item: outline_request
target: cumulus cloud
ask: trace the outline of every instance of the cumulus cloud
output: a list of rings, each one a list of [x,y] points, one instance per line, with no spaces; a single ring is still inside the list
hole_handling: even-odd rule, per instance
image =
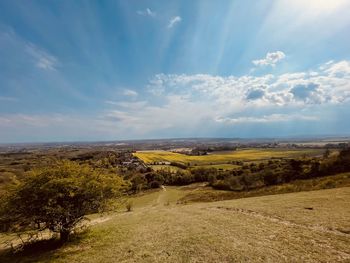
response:
[[[157,75],[149,82],[148,89],[151,93],[159,96],[163,96],[170,93],[180,95],[194,100],[199,98],[220,104],[225,104],[225,107],[235,107],[251,105],[260,106],[298,106],[310,104],[341,103],[350,99],[350,70],[347,70],[348,61],[340,61],[325,65],[322,70],[291,73],[287,73],[280,75],[273,75],[269,74],[260,76],[245,75],[240,77],[232,76],[223,77],[204,74],[187,75],[183,74],[179,75],[169,74],[170,75],[160,74]]]
[[[210,120],[220,123],[227,123],[236,124],[246,122],[258,122],[262,123],[284,121],[314,120],[318,118],[311,116],[301,116],[297,113],[303,108],[340,104],[350,101],[350,73],[347,69],[348,61],[338,61],[340,62],[325,63],[322,69],[273,75],[269,74],[260,76],[245,75],[240,77],[232,76],[223,77],[204,74],[187,75],[165,74],[159,74],[150,80],[148,87],[149,92],[163,100],[164,105],[160,106],[152,113],[155,117],[169,106],[167,102],[169,96],[180,98],[177,102],[177,110],[183,112],[182,119],[199,118]],[[259,117],[243,116],[245,112],[253,111],[262,112],[269,110],[273,113]],[[281,115],[281,111],[292,108],[296,114]],[[186,109],[185,105],[191,105],[191,110],[181,110]],[[232,114],[241,116],[231,119]],[[198,114],[187,114],[194,112],[194,108]],[[146,106],[144,114],[149,110]]]
[[[326,73],[333,77],[345,77],[349,78],[350,74],[350,62],[348,61],[342,61],[338,63],[334,63],[334,61],[331,61],[325,64],[327,65],[322,67],[324,68]]]
[[[173,17],[170,19],[168,24],[168,28],[171,28],[182,21],[182,18],[180,16],[176,16],[174,17]]]
[[[144,9],[146,10],[138,10],[136,13],[139,15],[144,16],[155,17],[156,15],[156,13],[149,8]]]
[[[278,51],[274,52],[268,52],[266,55],[266,57],[262,59],[254,60],[251,62],[256,66],[270,66],[274,67],[278,62],[285,58],[285,54],[281,51]]]

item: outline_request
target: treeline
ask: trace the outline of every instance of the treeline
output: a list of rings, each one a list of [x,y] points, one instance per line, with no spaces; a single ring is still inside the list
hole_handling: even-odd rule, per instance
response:
[[[217,151],[234,151],[238,148],[236,146],[232,146],[224,145],[222,146],[210,146],[212,147],[204,146],[199,146],[192,149],[190,153],[187,153],[187,155],[196,155],[194,156],[206,155],[209,153],[211,153]]]
[[[286,183],[300,179],[308,179],[341,173],[350,171],[350,149],[344,149],[335,157],[326,157],[322,159],[312,158],[307,158],[283,160],[271,160],[266,164],[262,164],[254,166],[249,169],[245,169],[234,172],[233,175],[226,175],[222,178],[217,177],[210,181],[210,185],[217,189],[221,189],[238,191],[254,189],[261,187]]]
[[[340,152],[338,156],[331,156],[327,155],[322,158],[279,159],[274,159],[264,163],[256,163],[244,164],[240,169],[228,171],[223,171],[212,168],[203,168],[201,167],[173,172],[169,169],[162,170],[143,173],[131,173],[125,176],[131,183],[131,187],[132,191],[138,191],[151,188],[156,188],[162,185],[185,185],[197,182],[208,182],[213,188],[225,190],[241,191],[290,182],[299,179],[307,179],[335,174],[350,171],[350,149],[345,149]]]

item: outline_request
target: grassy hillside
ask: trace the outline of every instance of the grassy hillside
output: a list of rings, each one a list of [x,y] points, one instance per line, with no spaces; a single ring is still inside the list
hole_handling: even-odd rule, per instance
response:
[[[183,154],[170,152],[166,151],[142,151],[134,153],[134,155],[143,160],[147,164],[155,162],[176,162],[185,164],[189,163],[192,165],[205,165],[225,163],[239,160],[246,161],[261,160],[273,158],[286,158],[299,157],[303,155],[316,155],[321,154],[325,150],[319,149],[300,149],[296,150],[276,149],[244,149],[231,152],[223,152],[200,156],[191,156]]]
[[[187,205],[177,205],[175,201],[181,197],[181,192],[196,190],[188,188],[172,188],[139,196],[134,199],[135,207],[132,212],[123,212],[106,216],[79,240],[74,241],[56,250],[46,252],[39,255],[34,253],[4,258],[0,258],[1,262],[20,260],[22,262],[185,262],[348,262],[350,258],[350,187],[249,198],[208,203],[198,203]]]

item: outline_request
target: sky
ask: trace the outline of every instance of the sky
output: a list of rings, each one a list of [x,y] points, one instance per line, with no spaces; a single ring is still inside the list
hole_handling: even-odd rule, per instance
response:
[[[94,141],[136,139],[200,137],[252,138],[308,136],[345,136],[350,134],[350,0],[269,0],[249,1],[245,0],[157,1],[104,1],[0,0],[0,142]]]

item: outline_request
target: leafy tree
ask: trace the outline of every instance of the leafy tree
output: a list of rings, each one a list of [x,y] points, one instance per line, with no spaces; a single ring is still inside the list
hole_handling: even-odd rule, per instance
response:
[[[46,229],[59,233],[61,241],[67,241],[71,232],[88,214],[98,212],[106,208],[107,201],[113,198],[120,196],[126,185],[124,181],[118,176],[104,175],[94,170],[86,165],[82,165],[69,161],[60,161],[50,167],[43,168],[33,171],[26,176],[24,180],[15,187],[3,198],[0,210],[0,225],[4,226],[2,230],[13,231],[38,230],[39,231]]]

